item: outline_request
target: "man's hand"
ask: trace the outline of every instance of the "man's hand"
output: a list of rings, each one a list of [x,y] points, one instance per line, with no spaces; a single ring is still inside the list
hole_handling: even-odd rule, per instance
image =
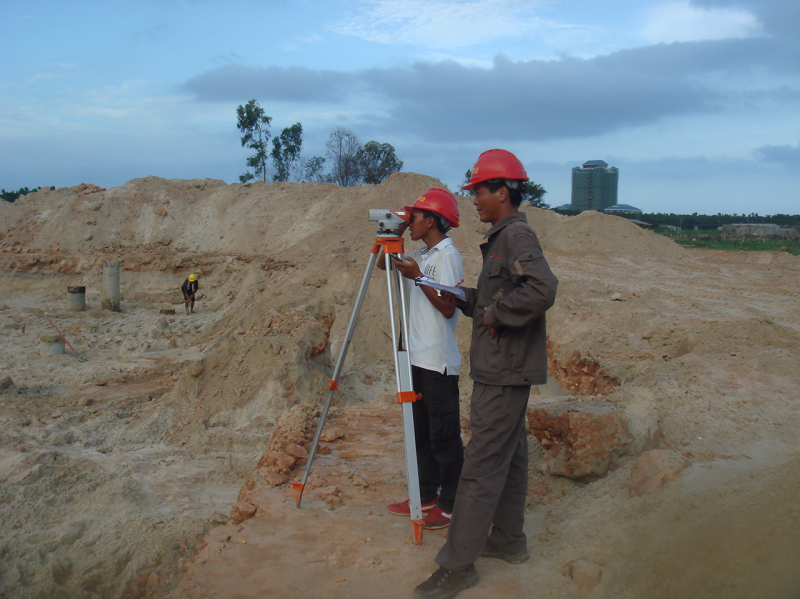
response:
[[[488,325],[490,324],[489,323],[487,319],[487,316],[488,306],[484,311],[483,319],[485,324],[487,325],[488,333],[490,337],[490,338],[494,338],[495,335],[497,330]]]
[[[453,293],[446,291],[441,291],[439,297],[446,302],[454,306],[457,306],[457,297]]]
[[[405,278],[414,279],[422,276],[422,273],[417,263],[413,259],[405,257],[406,262],[402,262],[396,258],[392,258],[393,264],[397,269]]]

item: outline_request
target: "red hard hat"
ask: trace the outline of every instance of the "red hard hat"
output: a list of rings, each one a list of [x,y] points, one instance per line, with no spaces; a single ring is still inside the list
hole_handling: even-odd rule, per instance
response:
[[[423,194],[410,206],[405,206],[404,210],[408,212],[412,209],[427,210],[445,217],[450,223],[453,228],[459,227],[459,211],[457,202],[455,198],[449,191],[438,188],[431,188]]]
[[[493,179],[502,179],[528,181],[529,178],[522,164],[516,156],[510,152],[500,149],[492,149],[482,153],[472,168],[469,183],[461,188],[465,190],[472,190],[476,184]]]

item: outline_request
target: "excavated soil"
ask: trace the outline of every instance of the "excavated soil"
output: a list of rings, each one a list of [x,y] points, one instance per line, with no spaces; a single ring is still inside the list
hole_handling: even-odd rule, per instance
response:
[[[0,207],[0,596],[116,598],[407,597],[431,571],[445,532],[427,531],[422,546],[414,545],[409,521],[389,515],[384,507],[406,493],[401,414],[395,400],[388,304],[383,276],[373,276],[300,510],[288,481],[299,477],[376,232],[367,209],[400,207],[439,181],[416,174],[396,174],[380,185],[346,189],[324,184],[227,184],[211,180],[178,181],[146,177],[107,191],[89,184],[32,194]],[[531,407],[573,400],[620,409],[635,440],[604,475],[573,480],[547,474],[545,451],[532,435],[527,523],[531,560],[519,566],[479,559],[481,583],[458,597],[621,598],[800,597],[799,438],[800,258],[784,254],[685,250],[618,217],[589,212],[573,218],[524,207],[560,283],[557,302],[548,314],[551,382],[531,391]],[[632,492],[633,465],[641,452],[656,448],[680,457],[689,466],[646,494]],[[477,280],[483,231],[468,198],[459,198],[463,225],[451,235],[462,254],[467,285]],[[103,269],[112,260],[121,268],[121,312],[101,310]],[[468,354],[470,319],[462,318],[457,334],[465,363],[460,384],[466,442],[469,399]],[[191,271],[201,279],[196,313],[184,315],[179,286]],[[67,286],[86,286],[86,311],[69,310]],[[69,343],[64,355],[42,355],[56,327]]]

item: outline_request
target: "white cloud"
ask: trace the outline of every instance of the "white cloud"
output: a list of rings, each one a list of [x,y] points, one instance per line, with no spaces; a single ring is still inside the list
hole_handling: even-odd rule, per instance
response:
[[[452,61],[466,67],[472,67],[486,70],[491,69],[494,63],[494,58],[475,58],[450,54],[446,52],[436,50],[428,52],[424,56],[424,60],[429,62],[436,63],[447,61]]]
[[[298,52],[299,48],[298,44],[293,41],[286,41],[278,44],[278,48],[283,52],[290,53]]]
[[[30,76],[25,82],[26,85],[30,85],[38,83],[44,81],[50,81],[59,79],[63,79],[67,76],[66,74],[46,73],[41,73],[34,75]]]
[[[743,9],[731,8],[705,8],[692,5],[689,0],[660,5],[647,11],[645,24],[640,33],[646,41],[653,43],[664,43],[745,38],[761,33],[761,24],[753,14]]]
[[[349,15],[331,27],[336,32],[384,44],[405,44],[418,46],[422,49],[433,48],[447,48],[471,46],[490,40],[530,35],[544,23],[534,13],[534,9],[541,3],[522,0],[497,0],[475,1],[441,0],[371,0],[363,2],[358,13]]]
[[[319,33],[310,33],[309,35],[293,37],[287,40],[278,42],[278,48],[282,51],[288,53],[295,53],[301,51],[305,46],[322,43],[324,39]]]

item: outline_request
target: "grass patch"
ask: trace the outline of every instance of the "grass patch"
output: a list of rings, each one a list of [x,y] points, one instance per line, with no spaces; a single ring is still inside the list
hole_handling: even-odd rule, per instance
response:
[[[788,252],[793,255],[800,255],[800,239],[776,238],[770,238],[754,236],[738,236],[726,235],[719,231],[687,231],[683,230],[675,231],[659,228],[655,231],[671,239],[681,246],[688,247],[722,251],[761,251]]]

